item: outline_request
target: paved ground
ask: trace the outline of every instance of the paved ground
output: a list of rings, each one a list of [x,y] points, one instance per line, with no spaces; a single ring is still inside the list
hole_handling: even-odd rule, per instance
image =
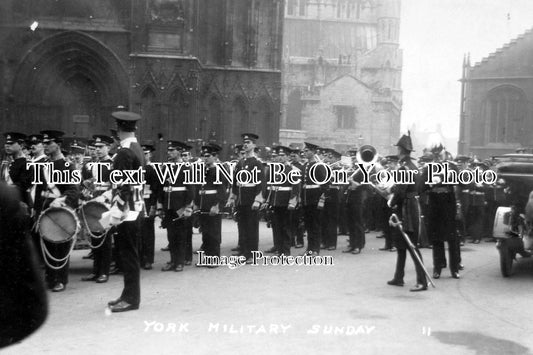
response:
[[[515,266],[515,275],[507,280],[500,276],[497,252],[494,243],[469,244],[463,248],[463,262],[466,267],[460,280],[452,279],[446,270],[436,282],[437,288],[414,294],[407,289],[415,283],[414,267],[409,259],[406,271],[406,286],[402,288],[385,285],[393,274],[396,254],[377,250],[384,244],[374,233],[367,234],[367,246],[361,255],[342,254],[346,237],[339,236],[339,248],[329,254],[333,256],[334,266],[302,267],[293,266],[275,267],[244,266],[234,270],[223,267],[216,269],[188,267],[181,273],[163,273],[158,271],[167,260],[167,254],[158,250],[167,243],[163,231],[159,229],[156,242],[157,252],[154,270],[142,272],[142,302],[140,310],[118,314],[106,312],[106,302],[119,296],[122,286],[122,278],[114,275],[107,284],[79,282],[80,277],[90,271],[90,261],[80,259],[87,251],[75,251],[71,263],[71,280],[65,293],[50,294],[50,315],[46,324],[36,333],[22,343],[3,351],[8,354],[286,354],[530,354],[533,347],[533,317],[532,304],[533,260],[523,259]],[[223,226],[222,253],[228,255],[236,242],[236,225],[227,219]],[[261,224],[260,249],[271,247],[271,231]],[[431,260],[431,250],[423,249],[424,260]],[[201,236],[194,234],[194,247],[199,247]]]

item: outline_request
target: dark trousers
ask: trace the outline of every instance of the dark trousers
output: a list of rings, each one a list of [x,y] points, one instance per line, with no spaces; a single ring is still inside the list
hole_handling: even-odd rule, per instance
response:
[[[326,248],[329,247],[336,247],[337,245],[338,216],[339,204],[338,199],[338,195],[334,195],[326,200],[322,214],[323,225],[322,226],[322,242]]]
[[[291,240],[290,227],[290,215],[288,212],[287,207],[274,207],[272,215],[272,228],[274,240],[274,244],[280,254],[290,255]]]
[[[433,260],[434,268],[439,270],[447,267],[447,263],[445,253],[444,241],[433,241],[433,246],[432,250],[433,254]],[[459,268],[460,258],[460,252],[458,240],[452,239],[448,241],[449,262],[450,272],[458,272]]]
[[[252,256],[251,251],[258,251],[259,235],[259,215],[258,211],[252,210],[251,206],[238,206],[237,210],[239,214],[238,223],[239,231],[239,235],[243,234],[242,235],[241,254],[248,258]]]
[[[185,230],[186,234],[185,245],[185,260],[188,261],[192,261],[192,242],[193,228],[192,217],[185,219],[184,224],[185,222]]]
[[[475,206],[471,205],[468,212],[469,228],[469,234],[473,240],[479,240],[483,237],[484,231],[485,207],[486,206]]]
[[[170,263],[176,266],[179,265],[184,265],[185,262],[186,250],[187,228],[186,219],[179,219],[174,221],[170,221],[167,226],[167,235],[169,243],[170,255]]]
[[[221,226],[222,220],[221,215],[210,216],[206,214],[203,214],[199,216],[201,230],[202,232],[203,248],[205,255],[210,256],[220,256],[221,230]]]
[[[48,286],[51,287],[58,283],[62,283],[66,285],[68,282],[69,259],[64,266],[65,261],[59,262],[54,261],[50,259],[50,257],[46,256],[47,263],[44,264],[46,265],[45,272],[45,279]],[[58,259],[62,259],[68,255],[71,246],[74,241],[69,242],[57,243],[51,243],[44,241],[45,246],[48,251],[54,258]],[[63,265],[61,268],[57,269],[51,268],[60,266]],[[48,266],[49,263],[52,267]]]
[[[320,215],[321,211],[314,205],[304,206],[304,219],[305,227],[307,231],[308,245],[307,250],[318,253],[320,252],[321,235],[320,230]]]
[[[98,239],[92,238],[92,244],[99,247],[93,249],[94,260],[93,263],[93,274],[98,276],[103,275],[109,275],[110,269],[111,260],[112,252],[112,237],[108,232],[106,235]]]
[[[350,203],[346,205],[347,215],[347,219],[350,243],[349,247],[363,249],[365,245],[365,228],[363,220],[363,204]]]
[[[417,278],[417,284],[427,285],[426,277],[421,265],[416,260],[415,254],[413,252],[410,248],[405,249],[397,249],[397,255],[396,268],[394,276],[394,280],[403,281],[404,276],[404,272],[406,260],[406,251],[408,250],[415,265],[416,272]],[[423,261],[422,256],[418,248],[414,248],[416,252],[420,258],[421,261]]]
[[[292,240],[291,245],[293,246],[300,245],[304,245],[304,238],[305,226],[303,222],[303,211],[301,207],[300,207],[292,211],[289,211],[290,218],[291,232],[291,236]]]
[[[133,305],[140,305],[140,267],[138,250],[139,236],[139,225],[137,221],[126,221],[117,226],[117,234],[115,239],[118,249],[121,269],[124,277],[124,287],[120,298],[125,301]]]
[[[141,248],[140,252],[141,264],[153,264],[154,262],[155,231],[155,217],[145,217],[141,219]]]

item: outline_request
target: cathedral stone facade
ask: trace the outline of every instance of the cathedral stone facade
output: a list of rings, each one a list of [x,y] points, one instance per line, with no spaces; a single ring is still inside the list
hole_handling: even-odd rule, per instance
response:
[[[244,130],[258,132],[261,137],[258,144],[269,145],[278,141],[280,113],[282,30],[283,24],[283,0],[8,0],[0,2],[0,131],[12,130],[33,133],[45,129],[57,129],[65,131],[67,135],[85,138],[97,133],[108,133],[112,122],[108,115],[120,104],[144,116],[139,128],[139,138],[156,141],[161,159],[166,138],[188,141],[197,146],[210,140],[222,145],[226,155]]]

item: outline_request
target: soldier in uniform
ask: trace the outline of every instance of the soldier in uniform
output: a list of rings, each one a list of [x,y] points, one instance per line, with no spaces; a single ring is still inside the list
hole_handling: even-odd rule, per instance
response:
[[[422,256],[416,245],[418,240],[419,220],[419,216],[418,203],[416,199],[417,195],[417,186],[414,184],[396,184],[393,188],[393,194],[388,204],[398,215],[402,222],[403,229],[415,247],[414,251],[409,248],[407,243],[400,234],[395,242],[397,249],[397,260],[395,273],[393,279],[387,282],[389,285],[398,286],[403,286],[404,282],[404,272],[406,257],[406,250],[408,250],[415,264],[417,279],[417,283],[410,291],[415,292],[427,290],[427,281],[422,265],[417,262],[414,252],[418,254],[420,261],[422,261]],[[399,170],[418,170],[410,156],[413,149],[412,143],[410,135],[403,135],[397,143],[399,160],[400,165]]]
[[[77,185],[71,184],[60,184],[56,185],[49,182],[45,181],[46,189],[42,194],[44,198],[43,205],[43,210],[49,207],[68,207],[74,210],[77,208],[79,199],[79,190]],[[74,171],[73,165],[66,162],[61,150],[62,137],[64,133],[60,131],[49,130],[40,132],[43,136],[44,150],[55,171]],[[53,292],[59,292],[64,291],[68,282],[69,259],[62,263],[47,259],[45,272],[46,278],[46,282]],[[70,247],[69,243],[52,243],[43,242],[50,253],[55,258],[60,258],[65,256],[70,252]]]
[[[154,261],[155,235],[155,220],[157,205],[157,197],[161,192],[161,185],[158,179],[154,168],[151,163],[152,153],[155,149],[152,141],[145,141],[142,145],[146,163],[145,174],[145,179],[146,183],[144,187],[143,194],[145,206],[147,213],[142,219],[141,224],[141,245],[140,252],[141,266],[146,270],[150,270]]]
[[[113,190],[112,206],[110,210],[113,223],[117,225],[115,242],[118,249],[121,269],[124,275],[124,287],[121,295],[118,299],[108,302],[112,312],[121,312],[138,309],[140,302],[140,264],[138,251],[139,239],[139,224],[138,219],[143,210],[142,189],[141,181],[134,181],[133,185],[129,183],[118,184]],[[113,171],[137,170],[145,166],[144,155],[142,149],[135,136],[136,126],[137,121],[142,117],[136,113],[125,111],[118,111],[111,114],[117,125],[117,132],[120,139],[120,146],[113,160]]]
[[[345,253],[359,254],[366,244],[364,220],[363,215],[364,204],[366,196],[366,187],[361,184],[364,176],[360,170],[357,170],[353,175],[349,183],[346,193],[346,213],[348,225],[349,237],[349,246],[342,252]],[[352,158],[353,163],[355,168],[357,150],[350,150],[349,153]]]
[[[224,202],[226,193],[225,188],[222,184],[215,184],[216,176],[216,169],[215,167],[221,147],[215,144],[209,144],[201,147],[201,156],[205,166],[205,183],[195,191],[195,208],[200,213],[199,220],[202,239],[203,250],[206,256],[215,256],[220,257],[221,231],[221,225],[222,221],[220,212]]]
[[[301,198],[303,209],[305,227],[307,231],[308,245],[306,253],[310,253],[313,255],[318,255],[320,251],[321,238],[320,223],[320,214],[325,202],[325,193],[327,190],[327,184],[317,184],[317,182],[323,182],[326,177],[326,169],[317,159],[317,152],[319,148],[317,145],[305,142],[304,154],[307,160],[303,168]],[[314,182],[311,176],[311,171],[314,171]],[[317,168],[313,168],[316,164]]]
[[[188,266],[192,264],[192,253],[193,255],[192,247],[193,225],[193,221],[195,218],[195,216],[190,216],[192,217],[184,219],[185,229],[186,229],[185,250],[185,261],[184,265]],[[184,163],[193,163],[195,160],[191,152],[192,146],[188,145],[181,153],[181,158]]]
[[[193,186],[185,183],[185,171],[186,167],[182,166],[181,170],[174,182],[169,179],[164,183],[157,202],[158,210],[162,211],[164,216],[163,221],[163,225],[167,230],[167,236],[169,244],[170,254],[170,260],[162,269],[162,271],[182,271],[186,260],[186,245],[188,222],[187,220],[192,216],[193,195],[194,191]],[[189,149],[188,145],[179,141],[169,140],[167,143],[167,149],[168,161],[172,163],[183,163],[181,157],[181,153]],[[178,170],[178,165],[174,164],[170,168]]]
[[[272,212],[272,229],[274,241],[275,254],[279,255],[283,254],[290,255],[291,241],[291,217],[290,213],[294,211],[298,202],[299,188],[299,184],[292,184],[288,179],[283,183],[277,184],[269,183],[267,187],[267,203]],[[289,172],[298,170],[289,163],[289,156],[291,149],[284,146],[277,146],[273,149],[278,157],[277,162],[283,164],[282,176],[288,176]]]
[[[432,244],[434,272],[432,278],[439,279],[442,269],[446,267],[446,262],[444,242],[448,242],[449,258],[449,265],[452,277],[457,279],[459,278],[460,256],[460,252],[456,226],[456,218],[461,212],[461,206],[459,194],[459,189],[455,186],[442,183],[444,178],[441,174],[435,177],[434,184],[426,183],[430,170],[426,167],[423,172],[419,191],[426,190],[428,194],[427,217],[427,224],[428,238]],[[430,148],[434,155],[434,162],[447,163],[444,147],[441,145]],[[453,164],[449,164],[449,168],[457,171],[457,167]]]
[[[339,193],[340,185],[338,184],[328,184],[327,191],[326,189],[324,208],[322,211],[322,248],[331,251],[336,249],[337,245],[338,222],[340,199]],[[338,164],[342,155],[333,149],[327,149],[326,160],[330,165],[332,170],[340,170],[341,168]]]
[[[46,184],[33,184],[30,189],[31,201],[33,202],[32,207],[32,215],[34,224],[36,223],[43,209],[44,198],[42,194],[46,189]],[[28,143],[29,143],[32,155],[32,163],[44,163],[48,161],[48,159],[44,153],[44,147],[42,142],[43,136],[40,134],[33,134],[28,137]],[[38,232],[35,228],[32,228],[31,233],[32,239],[40,261],[44,261],[41,249],[40,240],[40,236]],[[40,176],[44,176],[44,168],[29,169],[32,174],[32,182],[37,171],[33,169],[40,169]]]
[[[238,214],[238,224],[240,244],[240,255],[246,256],[247,262],[251,262],[251,251],[258,251],[259,235],[259,210],[264,200],[262,194],[262,183],[264,183],[264,177],[263,164],[257,159],[255,151],[256,145],[255,143],[259,137],[255,134],[251,133],[244,133],[241,135],[243,142],[243,149],[245,153],[245,157],[237,163],[235,169],[232,190],[227,205],[235,207]],[[258,178],[255,181],[251,180],[247,182],[245,178],[247,174],[239,172],[247,170],[249,176]],[[239,182],[237,176],[243,177]]]
[[[291,245],[298,249],[304,247],[304,236],[305,228],[303,218],[303,212],[299,195],[298,197],[297,204],[294,210],[289,212],[291,220],[290,219],[291,227],[291,232],[292,238]],[[291,149],[290,158],[291,165],[300,171],[301,175],[303,171],[303,165],[301,162],[302,159],[301,154],[302,153],[300,149],[294,148],[296,149]]]
[[[101,177],[97,176],[98,172],[98,167],[95,163],[90,169],[94,187],[92,192],[92,196],[97,201],[103,203],[109,203],[112,196],[111,188],[112,188],[109,177],[112,167],[113,162],[109,155],[109,149],[114,140],[111,137],[103,135],[93,135],[98,161],[100,163]],[[92,248],[94,261],[93,262],[93,270],[92,274],[82,278],[82,281],[94,281],[97,283],[103,283],[107,282],[110,271],[112,248],[112,239],[111,232],[109,232],[95,238],[91,236],[91,245],[96,246]],[[104,166],[105,162],[110,166]],[[98,180],[100,177],[101,181]]]
[[[380,250],[385,251],[396,251],[396,248],[394,246],[393,236],[396,232],[389,224],[389,220],[392,213],[392,209],[388,205],[387,200],[378,194],[380,198],[380,206],[382,211],[381,214],[383,219],[380,223],[385,241],[384,247],[378,249]],[[398,155],[390,155],[385,158],[386,160],[385,167],[388,171],[392,171],[397,170],[399,166],[399,159],[400,159]]]
[[[15,186],[18,190],[22,200],[20,200],[28,206],[32,204],[28,190],[31,185],[31,172],[27,169],[26,164],[27,160],[22,151],[22,148],[25,143],[26,135],[15,132],[4,133],[5,139],[5,152],[10,158],[9,164],[4,164],[1,179],[9,185]]]

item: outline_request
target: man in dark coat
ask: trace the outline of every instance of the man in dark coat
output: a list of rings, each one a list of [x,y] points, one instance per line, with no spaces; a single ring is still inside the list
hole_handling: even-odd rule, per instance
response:
[[[110,212],[115,224],[118,224],[115,241],[117,245],[121,266],[124,276],[124,288],[119,298],[108,303],[112,312],[121,312],[138,309],[140,302],[140,266],[138,248],[140,230],[138,220],[143,213],[144,204],[142,198],[142,185],[140,180],[132,183],[119,184],[113,192],[112,206]],[[135,136],[136,122],[142,118],[136,113],[125,111],[118,111],[111,114],[116,121],[118,135],[120,139],[120,147],[113,161],[113,171],[137,170],[145,165],[144,154]]]
[[[444,242],[448,242],[449,256],[449,265],[452,277],[456,279],[459,279],[460,255],[460,249],[456,226],[456,220],[462,211],[460,200],[459,189],[457,185],[443,184],[444,178],[444,173],[434,174],[433,183],[426,183],[430,171],[427,166],[423,172],[419,191],[427,191],[428,195],[427,216],[427,230],[429,240],[432,244],[434,270],[432,278],[439,279],[442,269],[446,267],[447,261],[446,262]],[[446,156],[447,151],[440,145],[431,149],[435,157],[435,162],[442,164],[447,164],[449,169],[458,172],[456,165],[449,162]]]
[[[11,159],[9,165],[5,165],[5,168],[2,172],[1,180],[5,181],[9,185],[13,185],[19,190],[21,201],[28,205],[32,203],[29,198],[28,190],[31,185],[31,173],[29,169],[27,169],[26,164],[27,160],[23,153],[23,148],[25,144],[26,135],[15,132],[9,132],[4,134],[5,136],[5,149],[6,153]]]
[[[45,289],[36,264],[35,252],[29,239],[28,228],[31,224],[29,217],[20,203],[20,196],[18,191],[2,182],[0,186],[0,230],[4,231],[0,235],[0,267],[3,271],[0,276],[0,348],[13,344],[21,340],[39,328],[45,321],[48,309]]]
[[[418,254],[420,261],[422,261],[421,254],[416,246],[417,244],[419,224],[419,216],[418,203],[416,199],[417,195],[417,188],[415,184],[396,184],[393,188],[393,195],[388,205],[395,211],[402,222],[403,229],[414,246],[414,250],[411,250],[401,234],[396,240],[397,254],[397,260],[394,278],[388,282],[389,285],[398,286],[403,286],[404,282],[403,278],[406,258],[406,250],[408,250],[415,264],[417,277],[417,284],[409,290],[414,292],[427,290],[427,282],[423,267],[418,261],[414,253]],[[416,166],[411,159],[410,155],[413,148],[410,135],[403,135],[397,143],[399,160],[400,166],[398,170],[417,170]]]

